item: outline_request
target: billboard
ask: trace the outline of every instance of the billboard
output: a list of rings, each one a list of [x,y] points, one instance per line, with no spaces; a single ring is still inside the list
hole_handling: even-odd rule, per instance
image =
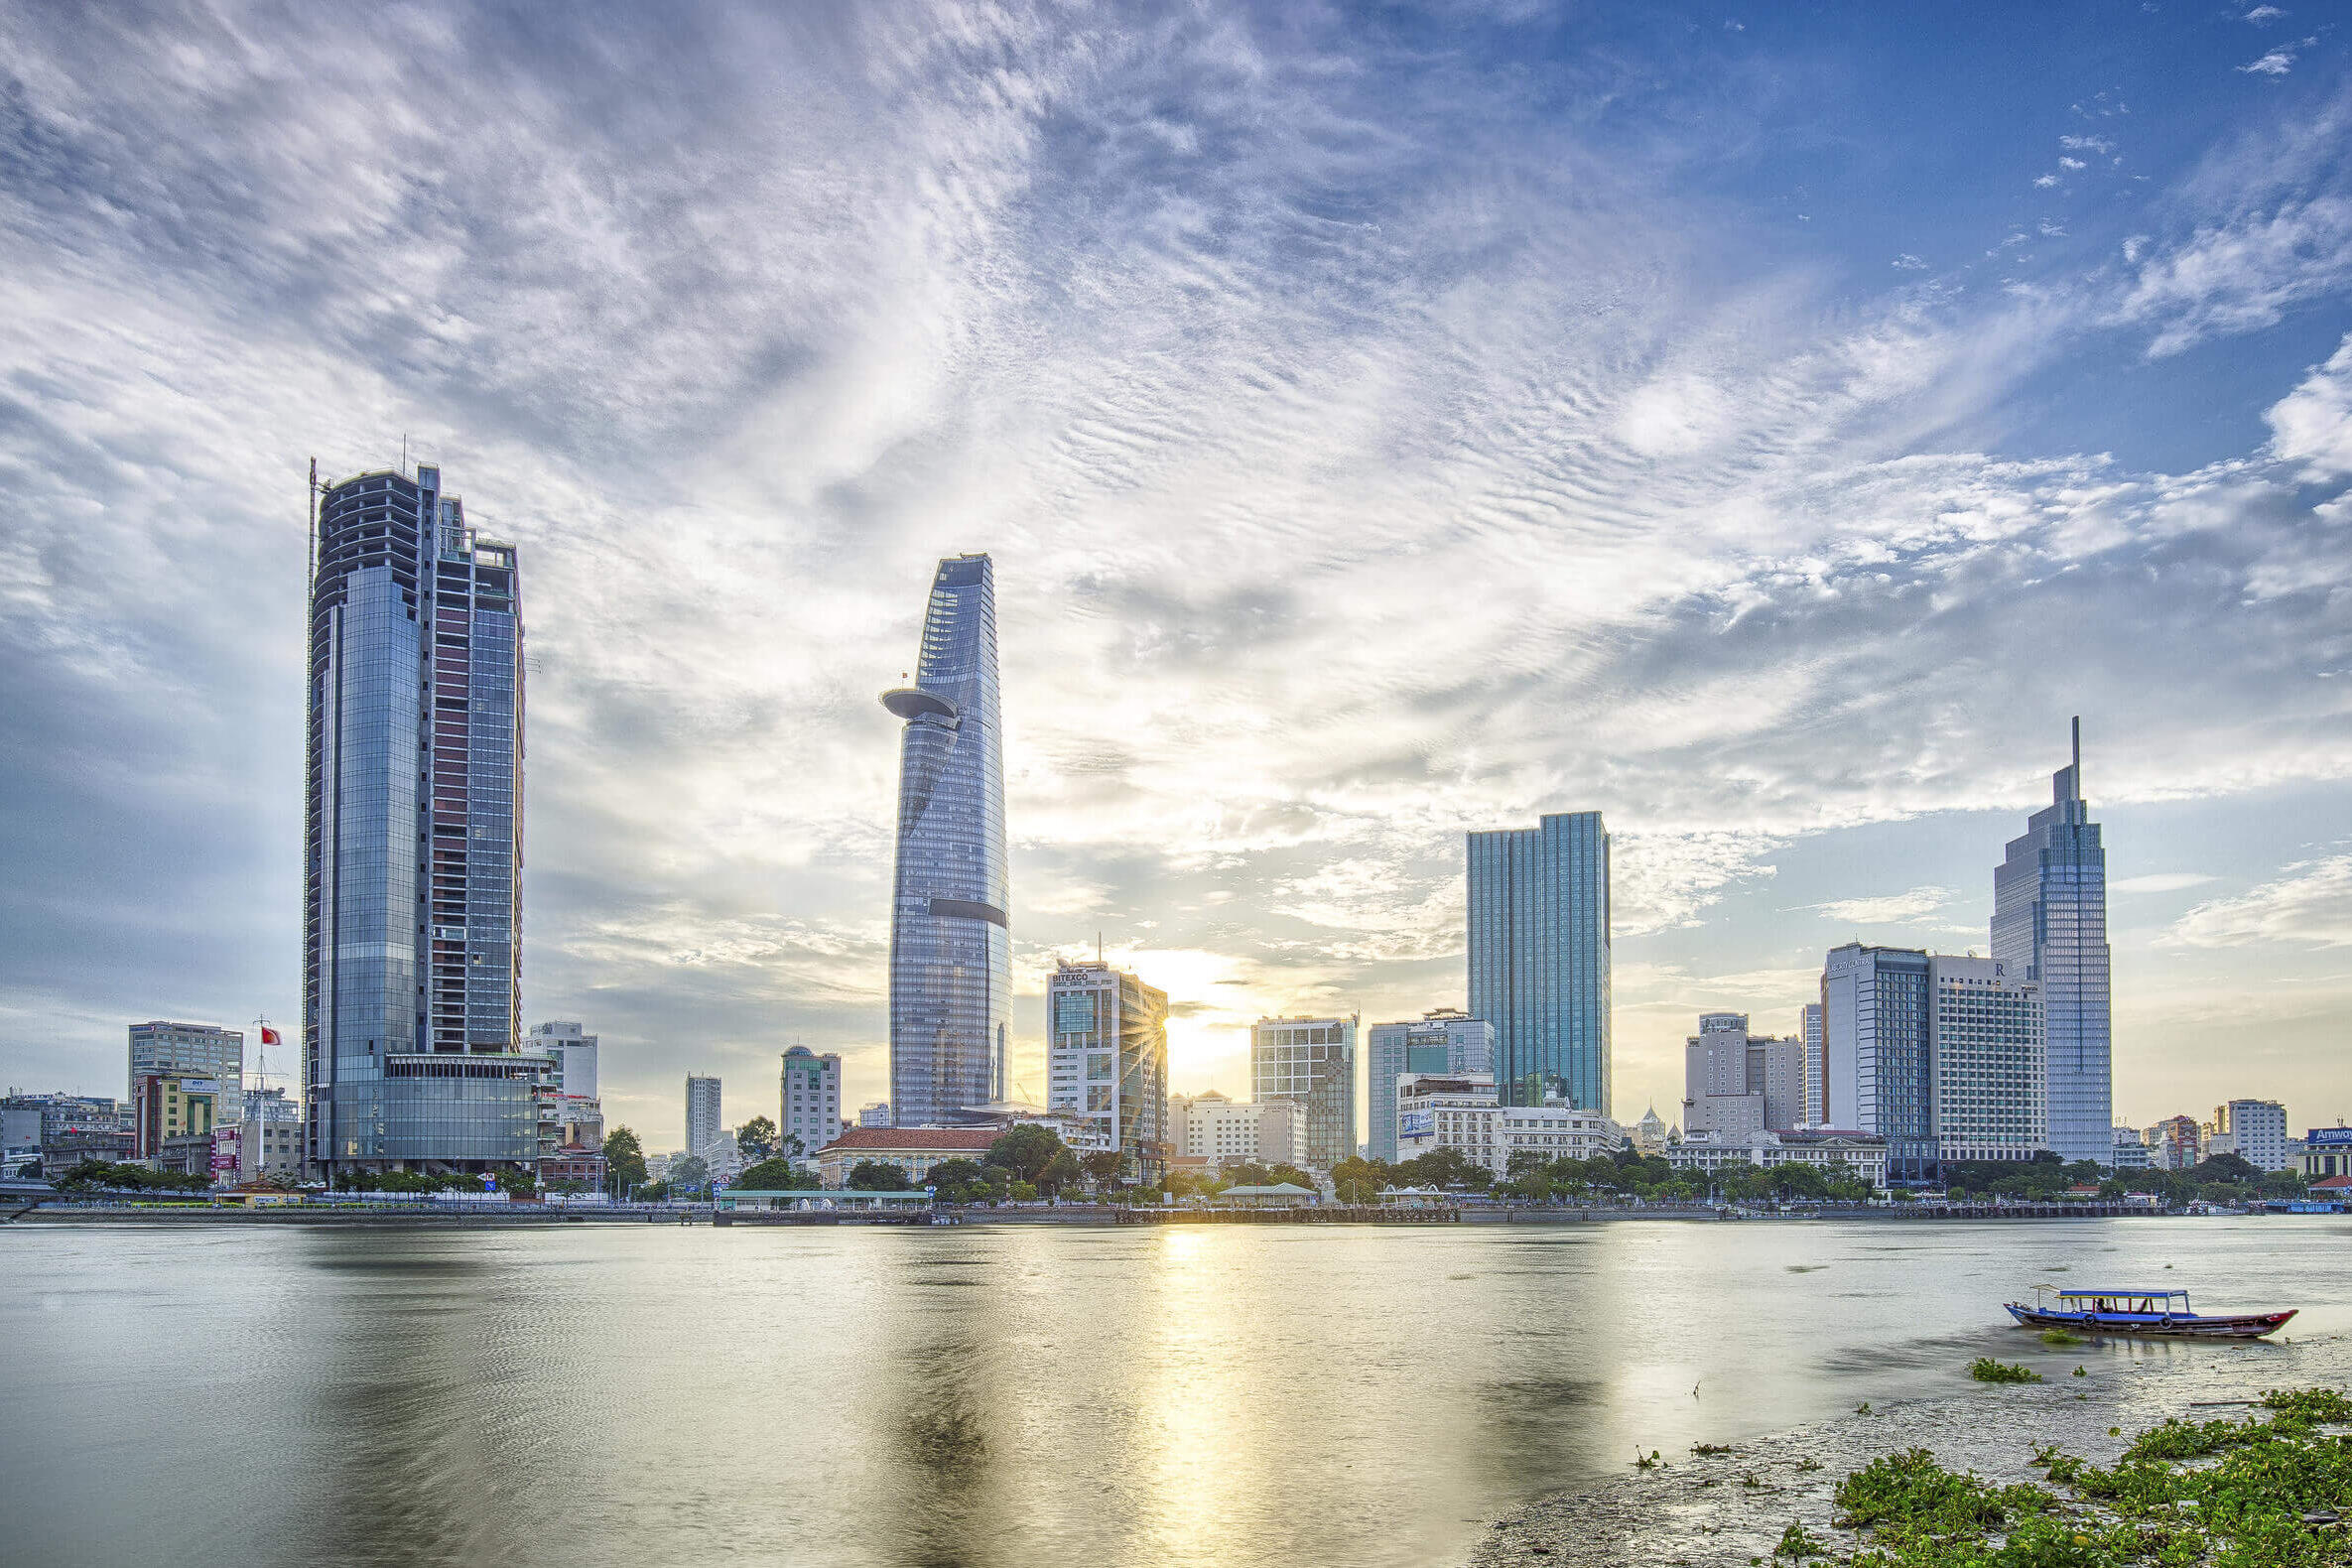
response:
[[[1406,1111],[1400,1115],[1399,1128],[1400,1138],[1406,1140],[1427,1139],[1435,1136],[1434,1111]]]
[[[2305,1135],[2305,1148],[2352,1148],[2352,1125],[2309,1129]]]

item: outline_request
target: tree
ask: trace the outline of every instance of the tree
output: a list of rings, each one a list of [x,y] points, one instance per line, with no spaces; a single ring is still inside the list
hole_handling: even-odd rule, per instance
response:
[[[1319,1191],[1319,1185],[1315,1177],[1294,1165],[1278,1163],[1268,1170],[1269,1184],[1287,1184],[1300,1187],[1311,1193]]]
[[[1359,1205],[1374,1203],[1382,1189],[1392,1184],[1392,1169],[1387,1162],[1361,1156],[1351,1156],[1334,1165],[1330,1176],[1340,1202]]]
[[[529,1167],[509,1164],[500,1166],[495,1173],[499,1191],[527,1197],[537,1194],[538,1184],[536,1172]]]
[[[762,1114],[751,1118],[736,1130],[736,1145],[747,1163],[757,1163],[769,1158],[777,1151],[778,1131],[775,1120]]]
[[[665,1203],[669,1197],[669,1186],[667,1182],[655,1182],[641,1185],[634,1194],[637,1201],[648,1203]]]
[[[816,1173],[794,1165],[786,1158],[776,1157],[763,1160],[744,1169],[732,1184],[736,1191],[787,1191],[820,1189],[823,1183]]]
[[[1117,1153],[1106,1150],[1093,1150],[1080,1157],[1079,1163],[1099,1193],[1112,1185],[1120,1174],[1121,1158]]]
[[[667,1171],[668,1184],[675,1190],[688,1193],[698,1191],[708,1183],[710,1175],[708,1163],[696,1154],[684,1154],[672,1160]]]
[[[993,1141],[986,1153],[985,1162],[1004,1167],[1016,1178],[1034,1184],[1065,1146],[1059,1135],[1049,1128],[1031,1121],[1010,1127]]]
[[[856,1162],[849,1174],[846,1183],[848,1189],[861,1191],[902,1191],[908,1188],[909,1180],[902,1168],[893,1163],[868,1160]]]
[[[1063,1188],[1082,1179],[1082,1168],[1077,1157],[1067,1146],[1059,1148],[1035,1179],[1035,1185],[1043,1192],[1057,1196]]]
[[[615,1197],[621,1196],[632,1186],[646,1182],[648,1173],[639,1137],[627,1126],[616,1126],[606,1133],[602,1147],[606,1160],[606,1183],[608,1192]]]

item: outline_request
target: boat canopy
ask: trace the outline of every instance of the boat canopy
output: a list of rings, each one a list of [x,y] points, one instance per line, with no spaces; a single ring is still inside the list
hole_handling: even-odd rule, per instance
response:
[[[2186,1302],[2189,1293],[2185,1290],[2173,1291],[2147,1289],[2089,1289],[2063,1288],[2055,1292],[2059,1298],[2122,1298],[2145,1299],[2176,1299]]]

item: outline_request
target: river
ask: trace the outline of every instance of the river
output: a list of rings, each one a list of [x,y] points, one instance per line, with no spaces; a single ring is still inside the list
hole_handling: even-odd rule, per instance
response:
[[[22,1224],[0,1231],[0,1372],[10,1455],[0,1477],[0,1558],[28,1563],[658,1565],[757,1563],[1050,1568],[1054,1565],[1431,1565],[1459,1562],[1495,1518],[1536,1496],[1623,1473],[1634,1451],[1749,1439],[1847,1409],[1953,1390],[1975,1355],[2050,1356],[1998,1309],[2036,1281],[2191,1288],[2200,1307],[2299,1305],[2294,1334],[2352,1333],[2352,1221],[2286,1218],[2026,1223],[1615,1224],[1582,1226],[790,1229],[571,1226],[524,1230]]]

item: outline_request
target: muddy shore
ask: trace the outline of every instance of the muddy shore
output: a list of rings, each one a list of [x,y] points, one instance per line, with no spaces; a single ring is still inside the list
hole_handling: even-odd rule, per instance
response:
[[[1855,1533],[1832,1528],[1832,1496],[1838,1481],[1884,1454],[1924,1446],[1944,1464],[2002,1482],[2041,1480],[2029,1464],[2035,1444],[2050,1443],[2102,1465],[2111,1464],[2134,1434],[2172,1415],[2202,1420],[2248,1414],[2242,1405],[2195,1407],[2197,1401],[2247,1399],[2277,1387],[2352,1386],[2352,1337],[2316,1336],[2306,1341],[2199,1346],[2173,1341],[2083,1349],[2081,1378],[2062,1372],[2040,1384],[1964,1384],[1961,1391],[1799,1427],[1714,1455],[1660,1452],[1656,1469],[1634,1469],[1603,1485],[1542,1499],[1496,1523],[1467,1559],[1471,1568],[1532,1568],[1536,1565],[1613,1568],[1646,1564],[1738,1568],[1769,1555],[1788,1523],[1796,1521],[1844,1555],[1860,1544]]]

